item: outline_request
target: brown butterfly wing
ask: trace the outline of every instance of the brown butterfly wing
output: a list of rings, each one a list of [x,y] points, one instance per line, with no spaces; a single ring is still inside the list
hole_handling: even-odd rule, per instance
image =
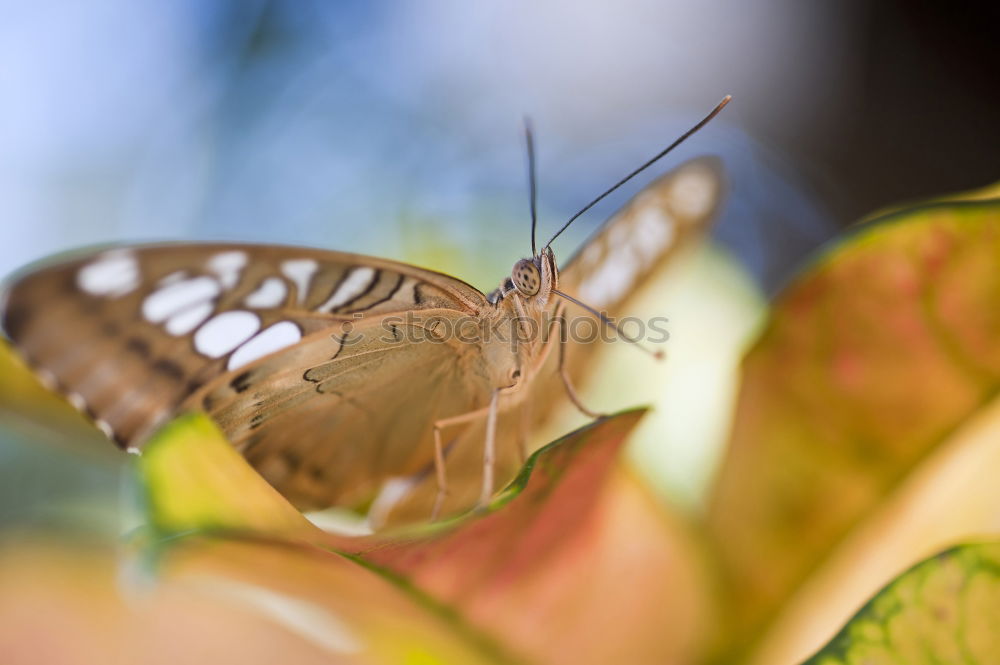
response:
[[[561,290],[614,317],[630,316],[630,302],[682,253],[704,238],[719,209],[725,187],[720,159],[712,157],[701,157],[687,162],[652,182],[602,225],[561,268],[559,280]],[[570,339],[565,349],[567,368],[575,384],[586,383],[597,356],[608,346],[599,340],[589,342]],[[535,419],[543,419],[556,400],[564,395],[556,371],[557,354],[553,353],[541,375],[534,392]],[[591,316],[574,305],[567,304],[567,318]]]
[[[404,264],[349,254],[302,248],[243,245],[164,245],[110,249],[36,270],[14,281],[7,291],[2,314],[3,330],[41,377],[89,415],[122,447],[137,446],[194,394],[214,380],[263,355],[348,321],[414,310],[442,309],[473,314],[486,304],[482,293],[458,280]]]
[[[433,423],[440,419],[470,412],[488,403],[491,388],[474,346],[451,339],[436,339],[423,326],[425,321],[453,319],[462,315],[451,310],[428,310],[417,322],[407,323],[402,316],[367,320],[344,336],[318,332],[286,350],[263,359],[239,371],[226,374],[192,395],[184,406],[204,409],[221,425],[231,441],[271,484],[301,508],[321,508],[331,505],[358,507],[371,500],[387,479],[427,474],[433,463]],[[478,469],[470,478],[474,487],[479,485]]]
[[[484,441],[486,437],[486,420],[482,419],[462,427],[451,428],[444,433],[443,440],[447,447],[446,464],[449,488],[440,509],[442,515],[458,514],[475,506],[479,499],[482,483]],[[503,488],[514,478],[523,465],[532,439],[532,405],[523,401],[512,404],[502,398],[496,428],[496,444],[493,468],[496,490]],[[406,494],[386,508],[391,508],[376,524],[406,524],[426,519],[430,515],[437,500],[437,484],[432,463],[428,462],[422,470],[410,477]]]
[[[685,163],[652,182],[598,228],[570,259],[564,262],[560,271],[560,288],[597,308],[614,314],[626,307],[630,297],[645,284],[652,275],[674,256],[689,247],[691,242],[703,238],[718,210],[724,186],[720,159],[712,157],[702,157]]]

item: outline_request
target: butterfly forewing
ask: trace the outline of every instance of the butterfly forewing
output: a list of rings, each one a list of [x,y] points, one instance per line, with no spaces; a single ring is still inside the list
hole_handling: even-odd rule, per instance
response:
[[[46,380],[92,417],[121,446],[136,446],[193,394],[217,378],[296,344],[314,333],[339,330],[345,321],[376,318],[398,312],[441,309],[472,313],[485,304],[481,293],[459,280],[404,264],[348,254],[310,249],[240,245],[178,245],[110,249],[33,272],[11,285],[3,315],[3,328],[18,349]]]

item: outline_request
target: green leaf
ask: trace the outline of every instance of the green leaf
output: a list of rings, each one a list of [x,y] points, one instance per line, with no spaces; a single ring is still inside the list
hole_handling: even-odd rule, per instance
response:
[[[878,514],[884,502],[908,486],[925,464],[962,443],[965,425],[986,414],[1000,387],[1000,270],[1000,203],[989,202],[934,205],[897,214],[862,227],[815,262],[779,298],[768,327],[744,360],[744,377],[727,458],[720,471],[708,524],[730,583],[727,599],[737,645],[747,645],[796,589],[811,577],[844,539]],[[912,547],[897,550],[916,557],[938,539],[947,520],[935,525],[927,514],[913,513]],[[882,575],[913,562],[887,559],[876,566]],[[994,432],[993,417],[979,427]]]
[[[880,592],[821,650],[804,665],[938,665],[942,663],[984,664],[996,662],[1000,649],[1000,543],[958,546],[924,561],[903,574]]]

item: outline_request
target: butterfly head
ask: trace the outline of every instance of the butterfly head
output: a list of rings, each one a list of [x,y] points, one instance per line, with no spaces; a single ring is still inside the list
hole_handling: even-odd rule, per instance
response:
[[[541,273],[540,262],[536,264],[537,259],[533,260],[529,259],[521,259],[515,265],[512,271],[511,278],[512,283],[517,290],[522,294],[528,297],[537,295],[541,287]]]
[[[525,297],[535,297],[541,294],[544,299],[557,284],[558,272],[552,250],[546,246],[539,254],[532,258],[520,259],[513,267],[510,280],[512,287]]]
[[[490,294],[489,299],[495,304],[509,295],[516,294],[526,300],[532,300],[543,306],[546,303],[553,289],[557,288],[558,282],[558,271],[553,253],[550,248],[546,247],[537,256],[522,259],[516,262],[512,268],[511,275],[502,282],[500,288]]]

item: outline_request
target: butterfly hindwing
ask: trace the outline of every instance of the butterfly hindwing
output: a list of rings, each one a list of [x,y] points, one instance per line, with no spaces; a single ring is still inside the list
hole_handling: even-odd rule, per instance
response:
[[[433,462],[433,422],[474,410],[490,399],[490,384],[476,366],[483,359],[470,352],[469,345],[434,337],[423,322],[455,320],[463,315],[451,310],[430,310],[427,317],[408,323],[401,317],[365,320],[347,334],[320,332],[239,372],[226,374],[190,397],[188,407],[205,409],[222,427],[233,444],[282,493],[300,507],[317,508],[335,505],[359,506],[372,498],[386,478],[414,476],[430,468]]]

